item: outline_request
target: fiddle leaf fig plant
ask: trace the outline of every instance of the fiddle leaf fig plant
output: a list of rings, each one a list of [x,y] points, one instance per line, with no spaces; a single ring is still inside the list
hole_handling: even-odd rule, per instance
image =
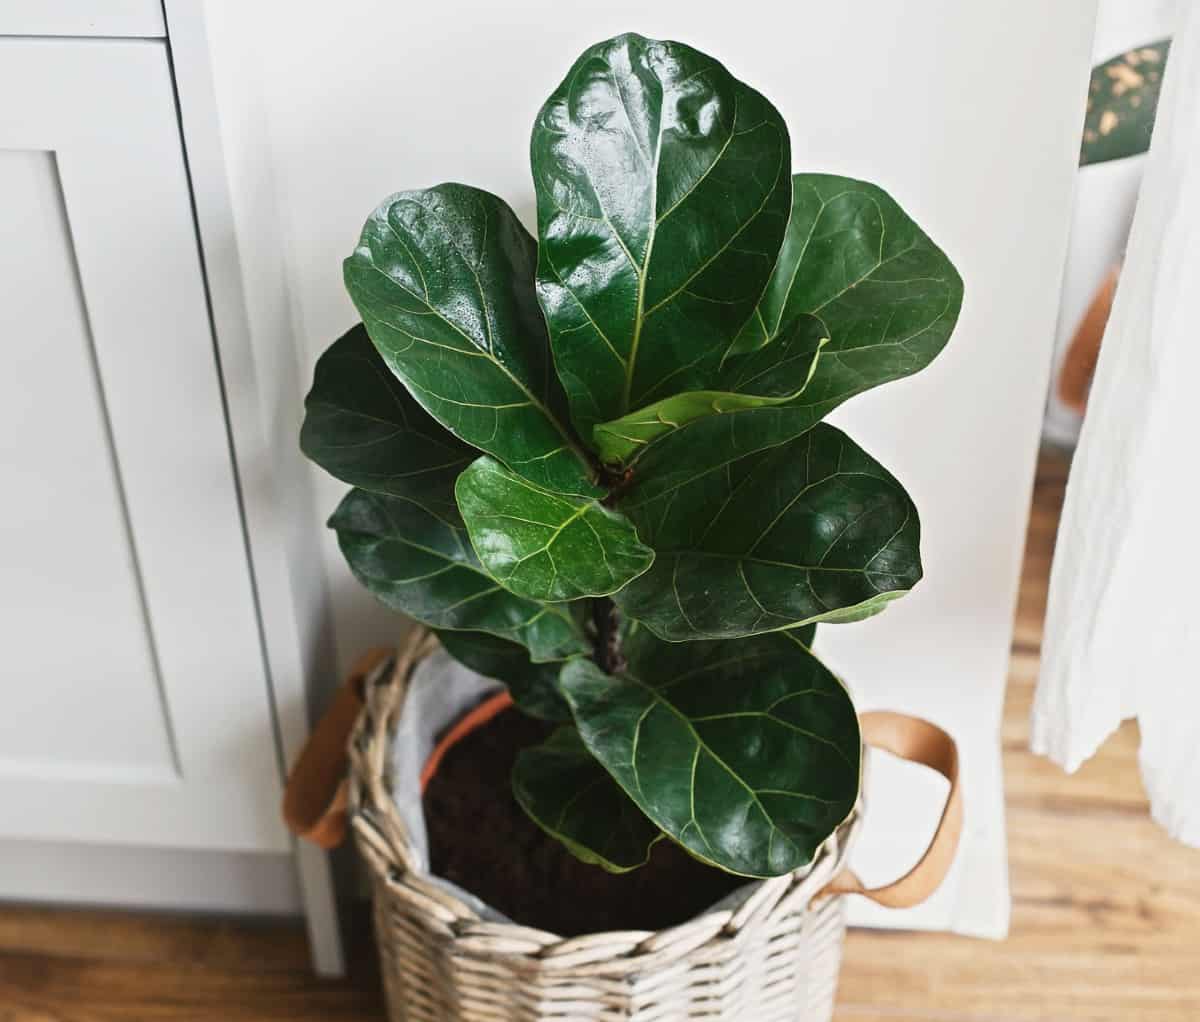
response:
[[[881,611],[921,579],[918,512],[897,479],[845,434],[820,420],[850,396],[923,369],[947,343],[962,302],[962,283],[951,262],[883,190],[866,182],[816,173],[795,173],[787,126],[771,102],[712,58],[685,45],[627,34],[594,45],[579,58],[535,118],[531,146],[538,238],[499,197],[459,183],[394,194],[371,214],[345,267],[345,283],[362,319],[318,360],[300,441],[307,456],[353,487],[329,520],[353,574],[384,603],[436,629],[451,656],[508,686],[519,709],[558,725],[546,743],[520,752],[512,780],[514,796],[534,821],[582,859],[619,872],[645,864],[655,841],[671,839],[705,862],[748,877],[778,876],[806,865],[858,800],[861,749],[856,714],[844,686],[811,651],[816,622],[849,623]]]

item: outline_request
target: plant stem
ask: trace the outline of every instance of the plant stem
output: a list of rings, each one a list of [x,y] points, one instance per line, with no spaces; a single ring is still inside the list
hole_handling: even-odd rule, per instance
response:
[[[618,612],[611,598],[592,599],[592,613],[596,634],[594,649],[594,659],[598,666],[608,674],[617,674],[624,670],[627,665],[620,643]]]
[[[634,475],[632,468],[621,471],[616,471],[602,465],[601,485],[605,486],[609,492],[601,501],[603,505],[610,508],[614,507],[617,501],[626,493],[633,483]]]

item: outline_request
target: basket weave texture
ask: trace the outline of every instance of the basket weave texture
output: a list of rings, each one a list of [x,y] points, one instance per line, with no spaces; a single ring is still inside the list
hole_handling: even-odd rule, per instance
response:
[[[806,872],[760,881],[751,896],[736,910],[708,911],[681,925],[661,931],[604,932],[566,939],[545,931],[483,920],[473,909],[424,874],[386,785],[390,740],[414,666],[437,646],[434,637],[418,628],[399,651],[393,674],[370,687],[350,745],[350,810],[356,842],[369,868],[373,889],[375,925],[390,1022],[601,1022],[662,1022],[687,1019],[737,1020],[744,1022],[824,1022],[831,1018],[845,926],[841,897],[814,898],[839,871],[858,814],[843,826]]]

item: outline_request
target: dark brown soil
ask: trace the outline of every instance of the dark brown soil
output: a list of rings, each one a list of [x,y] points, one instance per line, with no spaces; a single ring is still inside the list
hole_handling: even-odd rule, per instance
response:
[[[686,921],[747,881],[701,864],[671,842],[659,841],[646,867],[618,876],[577,860],[526,816],[511,794],[509,776],[518,751],[545,738],[552,727],[510,709],[457,744],[447,754],[424,796],[433,872],[467,890],[518,923],[569,936],[608,930],[656,930]]]

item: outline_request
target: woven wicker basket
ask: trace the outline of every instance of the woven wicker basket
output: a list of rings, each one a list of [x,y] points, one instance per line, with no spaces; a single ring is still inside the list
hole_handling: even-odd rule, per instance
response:
[[[808,871],[759,882],[750,897],[735,910],[710,910],[684,924],[658,932],[605,932],[567,939],[520,925],[484,921],[472,908],[424,874],[385,783],[390,741],[413,667],[436,647],[436,639],[419,628],[397,653],[394,671],[368,687],[349,744],[349,791],[306,821],[293,803],[285,813],[294,829],[328,846],[336,841],[348,800],[348,817],[373,886],[375,925],[390,1022],[602,1022],[661,1022],[686,1019],[737,1020],[741,1022],[824,1022],[831,1018],[845,925],[842,893],[861,893],[893,906],[916,903],[935,889],[952,860],[962,817],[954,742],[931,724],[893,714],[864,715],[864,731],[885,732],[877,744],[940,770],[951,780],[951,795],[931,849],[909,875],[885,888],[867,892],[842,863],[859,823],[858,811],[835,833]],[[296,788],[306,788],[306,801],[314,805],[312,774],[301,761],[289,782],[289,798],[298,799]],[[359,692],[367,672],[365,663],[348,689]]]

